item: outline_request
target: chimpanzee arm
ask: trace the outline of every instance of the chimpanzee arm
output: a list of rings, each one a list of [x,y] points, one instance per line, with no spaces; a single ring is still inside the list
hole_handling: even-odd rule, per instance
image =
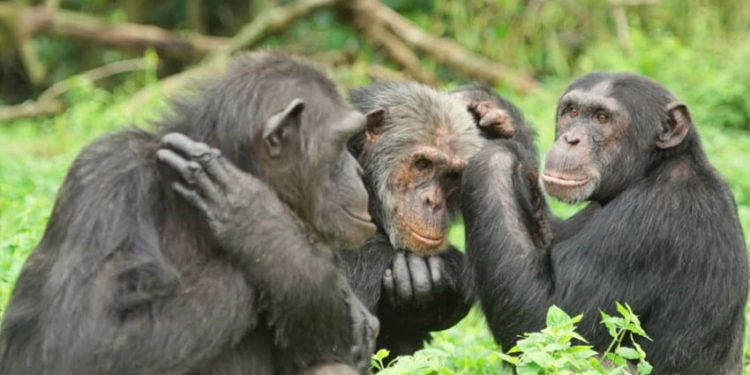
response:
[[[174,190],[202,212],[220,244],[240,262],[252,286],[257,287],[269,321],[276,331],[276,343],[282,347],[291,346],[297,349],[294,358],[322,356],[318,351],[327,352],[338,345],[339,357],[330,360],[347,361],[350,346],[363,367],[367,365],[377,330],[377,321],[359,302],[338,268],[333,250],[306,235],[299,220],[265,183],[250,175],[241,171],[223,158],[219,151],[175,133],[166,135],[162,140],[163,148],[157,152],[159,160],[176,170],[187,185],[177,182],[173,184]],[[342,321],[349,321],[352,326],[341,325]]]
[[[184,275],[164,255],[158,227],[155,221],[162,203],[153,192],[158,183],[150,161],[145,162],[128,153],[128,146],[150,141],[149,135],[129,132],[99,140],[84,150],[73,165],[62,187],[42,240],[25,264],[4,317],[0,340],[0,374],[187,374],[238,339],[254,323],[253,294],[242,274],[225,261],[213,262],[190,269],[191,276]],[[184,237],[167,239],[173,244],[190,244]]]
[[[386,270],[391,266],[396,252],[391,245],[387,236],[381,232],[377,233],[369,237],[360,248],[352,251],[346,250],[342,251],[341,254],[349,283],[360,299],[371,312],[377,313],[382,294],[383,277]]]
[[[479,298],[491,327],[502,327],[510,322],[517,326],[506,326],[506,332],[512,332],[512,338],[520,333],[543,327],[544,318],[553,288],[552,272],[548,248],[551,241],[551,232],[548,221],[549,213],[539,187],[529,177],[528,167],[520,163],[512,142],[487,146],[471,160],[463,175],[462,198],[462,208],[466,229],[467,253]]]
[[[234,344],[255,324],[257,318],[253,309],[253,292],[248,286],[242,274],[226,264],[207,264],[198,276],[203,280],[178,290],[176,294],[155,299],[146,304],[139,304],[122,311],[118,305],[103,305],[99,308],[88,308],[109,301],[109,292],[116,289],[121,280],[96,279],[94,283],[70,282],[62,293],[69,296],[88,297],[88,300],[76,300],[69,298],[47,317],[45,335],[49,334],[42,349],[46,373],[61,372],[74,374],[179,374],[190,373]],[[112,263],[103,266],[123,266]]]

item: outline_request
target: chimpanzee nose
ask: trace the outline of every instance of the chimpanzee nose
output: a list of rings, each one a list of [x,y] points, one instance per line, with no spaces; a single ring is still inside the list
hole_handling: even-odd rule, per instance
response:
[[[569,144],[572,146],[573,146],[577,145],[580,141],[580,138],[576,135],[572,135],[567,133],[563,135],[564,140]]]
[[[423,200],[426,206],[433,210],[440,208],[442,204],[442,198],[438,191],[434,191],[437,189],[430,189],[429,191],[425,192],[423,196]]]

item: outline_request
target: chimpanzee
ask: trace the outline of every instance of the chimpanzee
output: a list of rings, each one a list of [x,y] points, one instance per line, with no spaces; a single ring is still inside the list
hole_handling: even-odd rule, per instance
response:
[[[474,300],[464,276],[464,255],[446,242],[446,235],[457,207],[457,191],[465,162],[485,143],[470,113],[485,126],[494,128],[498,120],[484,118],[500,111],[509,114],[506,123],[514,123],[520,133],[527,134],[529,130],[517,108],[488,89],[476,85],[462,89],[452,96],[413,82],[382,82],[352,92],[350,99],[356,108],[367,114],[368,122],[365,131],[350,140],[350,148],[363,166],[365,182],[370,194],[370,212],[379,229],[357,252],[343,252],[351,284],[364,303],[379,316],[382,325],[377,346],[389,349],[393,355],[409,354],[422,347],[430,332],[451,327],[467,313]],[[480,101],[484,106],[477,112]]]
[[[347,140],[365,126],[366,118],[341,99],[332,81],[311,65],[283,55],[263,52],[237,58],[225,74],[202,87],[197,96],[175,103],[175,114],[160,123],[155,133],[130,129],[102,138],[87,147],[74,162],[62,187],[43,238],[25,264],[5,316],[0,337],[0,374],[223,374],[356,373],[350,365],[368,366],[378,322],[352,293],[329,245],[354,247],[375,231],[367,213],[367,196],[358,163],[345,148]]]
[[[741,370],[745,307],[748,283],[747,256],[735,202],[727,184],[707,160],[687,107],[664,87],[646,77],[627,73],[592,73],[577,80],[568,87],[558,104],[555,142],[547,155],[540,183],[535,167],[524,164],[514,144],[500,142],[485,148],[469,162],[462,180],[462,207],[467,233],[467,256],[474,275],[478,296],[495,339],[507,350],[522,333],[542,329],[548,307],[555,304],[572,314],[585,314],[578,330],[601,352],[611,340],[604,326],[598,323],[599,310],[612,311],[616,301],[629,303],[654,341],[640,340],[656,374],[739,374]],[[587,208],[566,221],[554,219],[548,211],[542,190],[566,202],[591,201]]]

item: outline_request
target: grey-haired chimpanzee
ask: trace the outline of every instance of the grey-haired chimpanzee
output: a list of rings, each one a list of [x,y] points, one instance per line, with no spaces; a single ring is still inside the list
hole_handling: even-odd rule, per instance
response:
[[[365,183],[370,193],[370,211],[379,230],[356,252],[345,252],[344,257],[351,284],[364,303],[379,316],[382,325],[377,346],[388,348],[393,355],[409,354],[422,347],[430,332],[451,327],[467,313],[474,300],[464,276],[464,255],[446,242],[446,235],[457,207],[457,191],[465,162],[487,141],[480,134],[472,115],[485,127],[494,129],[502,119],[506,127],[517,127],[519,132],[527,135],[529,131],[519,111],[511,104],[487,89],[477,86],[468,87],[457,91],[452,95],[441,93],[423,85],[407,82],[383,82],[351,92],[350,101],[368,116],[368,123],[364,132],[350,141],[350,146],[364,168]],[[512,136],[492,131],[491,136]],[[498,110],[507,115],[502,118],[496,117]]]
[[[355,246],[375,231],[367,213],[367,197],[359,165],[345,147],[346,141],[365,126],[365,117],[340,98],[330,79],[309,64],[277,54],[260,53],[238,58],[224,75],[203,86],[196,96],[175,105],[175,115],[161,122],[155,133],[130,129],[99,139],[82,151],[68,172],[42,240],[26,262],[5,315],[0,338],[0,374],[282,374],[299,373],[354,374],[352,366],[368,367],[378,323],[350,290],[330,245]]]
[[[612,341],[603,325],[599,324],[599,309],[612,312],[616,301],[630,303],[653,341],[639,340],[657,374],[740,374],[742,365],[745,307],[748,283],[748,267],[746,251],[734,199],[725,181],[709,163],[686,105],[658,83],[639,75],[623,73],[593,73],[572,82],[558,102],[556,140],[547,155],[540,183],[549,194],[567,202],[591,201],[587,208],[568,220],[555,220],[548,212],[535,167],[524,164],[513,143],[490,145],[471,159],[462,179],[462,206],[467,232],[467,255],[474,274],[478,296],[495,339],[507,350],[522,333],[543,328],[547,309],[554,303],[572,314],[585,314],[578,330],[601,352]]]

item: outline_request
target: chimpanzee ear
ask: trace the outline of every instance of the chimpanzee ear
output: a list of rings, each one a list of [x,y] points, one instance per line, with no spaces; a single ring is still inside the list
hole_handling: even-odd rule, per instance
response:
[[[264,125],[262,134],[268,153],[271,157],[277,157],[281,155],[283,141],[288,135],[289,131],[298,129],[301,122],[301,115],[305,107],[304,102],[298,98],[291,101],[284,110],[270,117]]]
[[[680,102],[672,102],[667,106],[668,120],[662,124],[662,128],[656,143],[657,147],[664,149],[675,147],[680,144],[687,134],[692,124],[692,120],[688,109],[686,105]]]
[[[370,111],[366,114],[366,118],[365,133],[367,142],[371,143],[378,139],[385,129],[384,123],[385,115],[385,110],[381,108]]]

